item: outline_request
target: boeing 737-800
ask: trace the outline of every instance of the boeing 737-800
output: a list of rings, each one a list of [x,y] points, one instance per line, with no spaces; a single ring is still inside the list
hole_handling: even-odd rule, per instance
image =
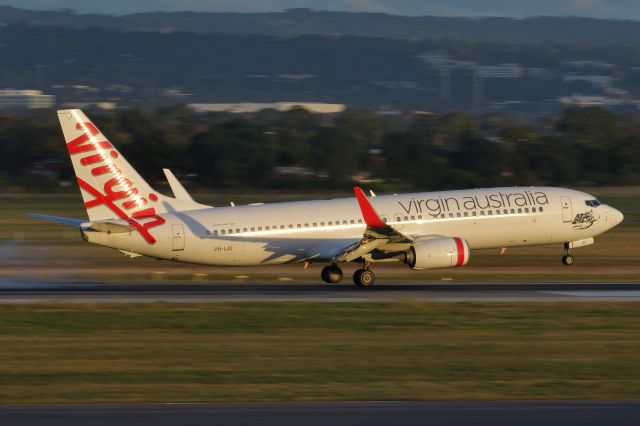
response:
[[[81,110],[60,110],[58,115],[89,220],[33,215],[40,218],[77,227],[86,242],[116,249],[132,257],[141,255],[173,261],[216,266],[249,266],[283,264],[298,262],[326,264],[320,276],[326,283],[339,283],[344,275],[338,264],[357,261],[363,266],[352,276],[356,286],[367,287],[373,285],[376,277],[369,267],[376,262],[401,262],[416,270],[466,266],[472,249],[559,244],[564,246],[563,264],[570,265],[574,261],[569,249],[594,243],[594,237],[618,225],[624,219],[621,212],[580,191],[549,187],[515,187],[448,191],[367,197],[360,188],[354,188],[355,197],[327,200],[261,204],[215,208],[195,202],[170,171],[164,170],[175,197],[162,196],[145,181]]]

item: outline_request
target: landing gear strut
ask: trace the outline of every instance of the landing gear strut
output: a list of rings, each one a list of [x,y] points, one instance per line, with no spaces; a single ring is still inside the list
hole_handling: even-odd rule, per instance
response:
[[[564,243],[564,254],[562,258],[562,263],[567,266],[575,264],[574,263],[574,258],[569,252],[569,243]]]
[[[332,284],[336,284],[341,282],[343,278],[343,272],[336,264],[332,264],[323,268],[321,272],[321,276],[324,282]]]

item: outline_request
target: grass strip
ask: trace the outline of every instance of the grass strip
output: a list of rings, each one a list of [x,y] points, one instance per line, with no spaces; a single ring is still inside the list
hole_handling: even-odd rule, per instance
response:
[[[408,303],[374,304],[273,302],[269,303],[197,304],[1,305],[0,316],[0,403],[73,403],[356,400],[491,399],[640,399],[640,303]]]

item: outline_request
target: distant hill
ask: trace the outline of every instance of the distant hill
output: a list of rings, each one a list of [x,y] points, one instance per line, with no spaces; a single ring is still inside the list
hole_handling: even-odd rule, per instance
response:
[[[36,11],[0,6],[0,24],[27,23],[33,26],[57,26],[78,29],[97,27],[123,31],[171,32],[180,31],[204,34],[213,33],[236,35],[253,35],[257,34],[276,36],[319,35],[345,35],[373,37],[420,39],[431,38],[444,38],[480,41],[526,43],[553,42],[568,44],[601,45],[636,45],[640,39],[640,21],[611,20],[571,17],[536,17],[528,19],[436,17],[432,16],[412,17],[375,13],[324,12],[303,9],[295,9],[278,13],[228,13],[172,12],[140,13],[121,16],[94,14],[77,14],[70,10],[52,11]]]
[[[512,109],[524,103],[526,107],[546,109],[558,104],[560,98],[576,94],[611,97],[620,102],[631,103],[640,98],[640,47],[603,47],[546,43],[532,44],[485,42],[445,39],[406,39],[351,36],[306,35],[286,37],[267,35],[200,34],[184,32],[128,32],[106,29],[77,29],[16,23],[0,27],[0,88],[39,89],[55,95],[60,103],[97,102],[114,102],[122,106],[145,106],[205,102],[273,102],[280,101],[345,103],[351,107],[380,110],[397,109],[465,109],[497,106]]]

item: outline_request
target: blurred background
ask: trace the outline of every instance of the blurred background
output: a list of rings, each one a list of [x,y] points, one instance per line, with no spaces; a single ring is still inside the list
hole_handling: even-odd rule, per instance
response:
[[[215,205],[350,196],[354,184],[383,193],[517,185],[553,185],[585,189],[624,211],[624,225],[603,237],[596,246],[580,250],[606,271],[547,269],[556,258],[557,248],[515,249],[503,257],[480,252],[461,274],[469,280],[496,276],[494,268],[512,266],[512,276],[500,269],[506,281],[525,273],[551,280],[588,280],[612,274],[625,281],[640,274],[640,254],[626,249],[640,237],[640,55],[640,20],[640,9],[632,4],[614,0],[588,3],[554,2],[536,7],[524,2],[483,2],[482,11],[473,1],[438,2],[354,2],[276,1],[270,3],[203,1],[179,2],[91,2],[35,1],[1,1],[0,12],[0,255],[3,276],[37,277],[34,258],[47,275],[69,277],[67,249],[79,245],[77,234],[27,217],[29,211],[84,218],[84,213],[54,109],[81,107],[151,184],[162,192],[170,193],[161,168],[170,168],[198,200]],[[74,263],[76,268],[109,265],[100,279],[168,277],[230,280],[239,273],[158,263],[147,259],[127,260],[108,250],[83,247]],[[426,278],[424,274],[412,275],[394,268],[399,280]],[[251,279],[273,280],[281,272],[251,274]]]
[[[637,301],[640,255],[640,3],[626,0],[571,1],[567,0],[368,0],[172,1],[0,0],[0,291],[0,404],[50,403],[374,400],[639,399],[640,308],[618,293],[615,299],[547,299],[484,301],[482,290],[476,302],[429,303],[429,288],[456,292],[456,283],[514,284],[510,298],[522,283],[597,283],[604,288],[629,282]],[[561,246],[475,251],[466,268],[417,272],[398,265],[376,267],[382,291],[398,291],[385,283],[406,283],[424,298],[402,295],[373,304],[355,298],[332,304],[321,296],[351,289],[319,285],[319,267],[213,268],[123,256],[120,252],[82,243],[78,231],[30,218],[27,212],[86,218],[55,110],[81,107],[155,189],[171,194],[161,168],[170,168],[197,200],[214,206],[351,196],[354,184],[379,194],[496,186],[554,185],[585,190],[625,213],[624,223],[574,253],[577,263],[570,268],[561,265]],[[235,289],[243,285],[266,299],[229,303],[198,299],[200,288]],[[59,286],[95,289],[118,283],[107,304],[91,298],[66,302]],[[268,289],[293,284],[305,302],[281,302]],[[137,286],[150,297],[158,295],[160,302],[141,304],[120,289]],[[23,304],[10,292],[45,287],[45,296]],[[167,287],[186,288],[187,303],[175,303]],[[356,266],[345,266],[347,277]]]

